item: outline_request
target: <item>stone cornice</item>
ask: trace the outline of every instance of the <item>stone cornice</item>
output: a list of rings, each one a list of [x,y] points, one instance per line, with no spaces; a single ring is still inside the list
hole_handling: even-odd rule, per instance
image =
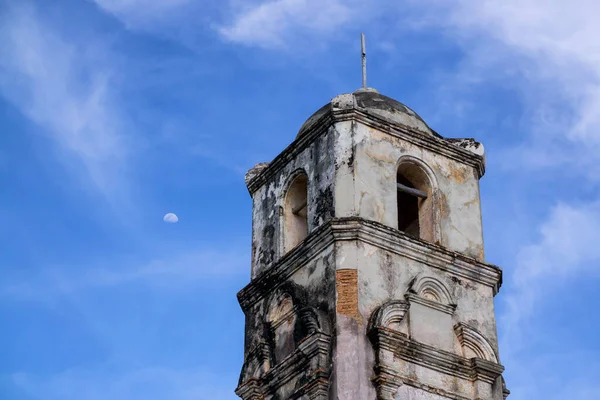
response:
[[[238,396],[245,400],[260,400],[264,399],[264,398],[258,379],[252,379],[248,380],[242,384],[238,386],[235,392]]]
[[[496,295],[502,283],[502,272],[500,268],[494,265],[479,261],[460,253],[451,251],[441,246],[420,239],[414,238],[400,231],[375,222],[356,217],[333,219],[325,223],[312,232],[301,244],[273,263],[269,265],[244,288],[238,294],[238,299],[244,311],[273,291],[276,287],[313,259],[321,254],[324,249],[336,242],[345,241],[361,241],[444,271],[454,276],[467,279],[491,287]]]
[[[496,295],[502,283],[502,270],[494,265],[482,262],[458,252],[452,251],[442,246],[410,236],[398,230],[379,223],[358,218],[342,218],[331,221],[337,240],[359,240],[441,270],[448,272],[453,275],[464,278],[492,287]]]
[[[419,365],[423,367],[471,381],[478,380],[493,384],[498,376],[504,371],[504,366],[478,358],[468,359],[450,352],[442,350],[410,339],[405,334],[388,329],[383,329],[375,328],[369,332],[369,336],[375,348],[379,351],[383,350],[391,352],[396,357],[410,363]],[[381,365],[377,368],[394,369],[391,365]]]
[[[462,163],[472,166],[477,172],[480,179],[485,173],[485,163],[483,157],[460,147],[445,139],[423,133],[400,124],[392,123],[375,115],[364,112],[358,109],[347,109],[345,110],[330,110],[320,117],[305,133],[290,144],[257,175],[251,178],[246,184],[251,195],[265,183],[292,159],[338,122],[351,121],[359,122],[363,124],[444,156]]]
[[[291,143],[262,170],[259,174],[251,178],[247,183],[247,187],[251,195],[257,190],[299,153],[303,151],[319,137],[329,130],[329,129],[336,121],[329,112],[320,119],[318,124],[311,128],[309,132]]]
[[[382,394],[381,399],[394,399],[394,394],[400,386],[405,385],[422,390],[429,393],[453,400],[472,400],[471,397],[467,397],[456,393],[451,392],[418,382],[416,380],[401,376],[392,369],[384,366],[377,366],[376,371],[377,375],[371,380]]]
[[[248,285],[238,292],[237,296],[241,307],[244,312],[249,309],[252,305],[259,301],[277,288],[280,284],[284,282],[299,269],[318,256],[329,246],[333,244],[334,240],[330,223],[325,223],[312,232],[300,244],[276,261],[266,266],[263,271],[253,278]]]

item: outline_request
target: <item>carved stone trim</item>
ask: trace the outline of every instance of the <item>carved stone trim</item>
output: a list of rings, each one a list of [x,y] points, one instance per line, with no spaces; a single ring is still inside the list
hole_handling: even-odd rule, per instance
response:
[[[264,375],[271,367],[270,362],[271,359],[269,346],[263,341],[261,341],[254,346],[248,353],[245,358],[245,359],[240,376],[240,381],[244,380],[250,380]],[[254,370],[250,370],[253,366]]]
[[[356,217],[340,218],[330,221],[336,241],[345,240],[358,240],[373,245],[390,252],[401,255],[432,267],[442,270],[452,276],[460,277],[492,287],[495,295],[501,285],[502,277],[502,272],[500,268],[494,265],[482,262],[459,252],[452,251],[446,248],[408,235],[398,230],[382,224]]]
[[[400,332],[376,328],[369,332],[369,337],[374,347],[376,352],[385,351],[391,352],[394,356],[408,362],[450,375],[472,381],[480,380],[493,384],[495,380],[503,371],[504,367],[499,364],[476,358],[472,359],[468,359],[446,351],[438,349],[410,339]],[[377,353],[377,361],[383,359]]]
[[[409,291],[417,294],[421,297],[432,297],[439,303],[448,305],[454,303],[452,296],[446,285],[435,278],[420,274],[413,279],[409,285]]]
[[[321,331],[321,326],[318,318],[316,312],[311,308],[307,307],[301,310],[300,310],[298,314],[302,322],[306,328],[309,334],[312,334],[316,332]]]
[[[460,343],[463,348],[469,348],[477,357],[494,363],[498,363],[498,357],[493,347],[485,337],[475,328],[465,323],[459,323],[454,326],[455,332]]]
[[[369,330],[377,328],[390,328],[394,324],[399,324],[404,318],[410,306],[410,304],[402,300],[392,300],[379,307],[372,315],[369,325]]]
[[[503,393],[503,399],[506,400],[506,399],[510,394],[511,393],[510,390],[507,389],[506,384],[504,377],[501,378],[502,383]]]
[[[403,256],[432,267],[444,271],[450,275],[470,280],[491,287],[496,295],[501,284],[502,278],[502,272],[499,267],[468,257],[463,254],[451,251],[441,246],[412,237],[402,232],[379,223],[362,219],[357,217],[333,219],[322,225],[314,231],[297,247],[269,266],[257,276],[243,289],[238,294],[238,299],[243,310],[247,310],[254,304],[269,294],[276,287],[279,282],[283,282],[299,269],[321,254],[328,246],[338,241],[360,241]]]
[[[330,224],[325,223],[307,236],[300,245],[295,248],[282,257],[277,261],[269,265],[238,293],[238,299],[243,311],[247,311],[257,302],[267,296],[283,282],[284,282],[298,270],[315,258],[321,255],[325,249],[334,243],[334,237],[332,233]]]
[[[375,369],[377,375],[371,380],[377,388],[378,400],[396,400],[394,396],[400,387],[404,385],[412,387],[433,394],[454,400],[471,400],[471,398],[452,392],[451,392],[425,384],[416,381],[398,374],[390,368],[383,366],[377,366]]]
[[[420,304],[425,306],[445,313],[451,315],[453,315],[457,305],[451,304],[445,304],[437,302],[427,298],[422,297],[416,294],[409,293],[404,296],[409,302],[414,303]]]
[[[263,400],[264,396],[260,387],[260,385],[257,379],[250,379],[239,385],[235,392],[238,396],[244,400]]]
[[[303,382],[302,387],[298,388],[291,398],[297,398],[306,393],[312,399],[321,399],[320,394],[324,388],[328,388],[329,380],[331,336],[320,332],[316,332],[308,336],[299,343],[295,351],[259,378],[252,378],[240,383],[235,393],[244,400],[257,400],[274,393],[282,386],[300,374],[305,374],[306,378]]]

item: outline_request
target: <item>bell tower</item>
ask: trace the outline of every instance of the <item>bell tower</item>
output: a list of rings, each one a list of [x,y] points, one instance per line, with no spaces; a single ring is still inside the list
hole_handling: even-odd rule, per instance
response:
[[[493,300],[501,284],[501,269],[484,261],[479,182],[485,171],[484,146],[472,139],[445,139],[434,131],[410,108],[371,89],[363,88],[353,93],[339,95],[312,115],[302,126],[295,140],[271,162],[259,164],[246,174],[246,183],[253,201],[251,282],[237,294],[246,321],[244,362],[236,392],[243,400],[275,399],[390,400],[501,400],[509,396],[502,377]]]

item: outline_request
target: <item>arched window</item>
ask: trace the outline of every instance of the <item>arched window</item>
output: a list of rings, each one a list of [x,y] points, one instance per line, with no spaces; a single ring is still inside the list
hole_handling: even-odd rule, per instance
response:
[[[308,177],[304,174],[300,174],[291,183],[286,195],[284,205],[284,251],[286,252],[292,249],[306,237],[308,233],[308,218],[307,214],[308,208],[307,194],[308,190]]]
[[[433,208],[432,186],[426,173],[422,168],[412,161],[400,162],[397,173],[397,200],[398,222],[398,229],[412,236],[433,242],[435,234]]]

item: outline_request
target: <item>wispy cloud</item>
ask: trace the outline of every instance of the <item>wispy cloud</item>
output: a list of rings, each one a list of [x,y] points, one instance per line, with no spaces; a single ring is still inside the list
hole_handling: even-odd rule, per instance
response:
[[[351,20],[359,15],[361,2],[332,0],[328,1],[306,0],[273,0],[255,3],[248,5],[237,4],[233,9],[233,17],[230,22],[219,28],[219,33],[227,40],[238,43],[266,48],[287,48],[290,44],[308,36],[313,38],[323,36],[330,36]]]
[[[133,143],[131,134],[126,135],[126,120],[119,111],[113,81],[113,72],[108,52],[89,43],[79,43],[71,37],[67,37],[58,30],[39,18],[35,9],[28,2],[11,4],[0,19],[0,93],[11,102],[28,118],[40,127],[42,132],[59,145],[58,157],[72,167],[73,172],[85,171],[80,177],[83,182],[92,182],[92,186],[108,198],[112,198],[119,190],[123,194],[123,178],[126,174],[129,146]]]
[[[594,18],[600,11],[600,5],[592,0],[577,0],[567,5],[550,0],[510,0],[499,2],[492,0],[461,0],[454,2],[431,0],[423,2],[411,1],[401,4],[385,0],[341,2],[337,0],[318,2],[310,0],[264,0],[249,2],[232,2],[224,21],[218,28],[220,35],[229,42],[262,48],[297,52],[319,48],[353,30],[368,27],[375,36],[385,35],[387,43],[403,40],[399,24],[405,29],[425,31],[435,29],[444,33],[462,46],[464,59],[459,70],[448,71],[443,83],[446,88],[455,88],[443,96],[454,96],[451,102],[456,104],[468,86],[480,86],[491,81],[504,81],[504,86],[520,90],[519,101],[524,103],[526,112],[524,129],[530,132],[519,145],[508,150],[506,156],[514,161],[509,164],[536,169],[569,166],[591,178],[600,176],[597,160],[600,149],[600,71],[597,66],[600,62],[600,51],[594,38],[600,36],[600,28]],[[395,18],[377,18],[386,15]]]
[[[153,24],[159,23],[170,17],[170,13],[178,11],[184,6],[194,2],[194,0],[91,0],[99,6],[104,11],[113,15],[123,21],[126,26],[133,29],[146,28]]]
[[[588,204],[573,205],[559,204],[552,209],[548,218],[539,231],[539,242],[523,247],[517,256],[517,264],[510,283],[510,291],[504,294],[504,299],[508,304],[508,309],[504,316],[503,325],[509,329],[518,327],[522,320],[530,316],[536,304],[551,290],[566,284],[575,279],[593,275],[600,275],[600,248],[596,245],[600,232],[600,202]]]
[[[594,39],[600,35],[600,29],[594,17],[600,10],[599,3],[588,0],[577,0],[566,5],[549,0],[510,0],[499,2],[488,0],[464,0],[449,3],[433,0],[419,4],[426,13],[424,26],[440,26],[459,43],[463,44],[466,58],[462,65],[464,70],[458,76],[464,78],[453,83],[458,88],[484,82],[504,80],[506,87],[519,88],[520,100],[525,106],[528,135],[519,146],[506,153],[512,166],[538,168],[570,167],[592,179],[598,174],[597,162],[600,151],[600,70],[596,67],[600,62],[600,49]],[[481,78],[474,81],[473,76]]]
[[[75,296],[93,290],[109,289],[125,285],[135,285],[139,287],[148,287],[157,291],[166,291],[205,284],[216,279],[229,279],[248,275],[249,261],[246,246],[228,245],[226,249],[221,246],[204,246],[200,244],[191,250],[175,251],[145,260],[126,257],[96,261],[89,265],[74,265],[40,268],[39,272],[23,277],[5,277],[0,288],[0,296],[19,301],[37,301],[44,302],[65,296]]]
[[[268,49],[303,51],[301,44],[314,49],[325,42],[322,38],[334,39],[341,29],[351,28],[350,24],[360,18],[366,19],[373,14],[380,14],[382,5],[387,1],[377,1],[378,6],[374,7],[362,1],[354,0],[343,1],[337,0],[318,1],[314,0],[214,1],[184,0],[129,0],[125,1],[109,0],[93,0],[99,8],[122,21],[128,29],[149,32],[159,35],[178,39],[191,47],[196,48],[195,40],[203,30],[216,32],[224,41],[249,46],[255,46]]]

